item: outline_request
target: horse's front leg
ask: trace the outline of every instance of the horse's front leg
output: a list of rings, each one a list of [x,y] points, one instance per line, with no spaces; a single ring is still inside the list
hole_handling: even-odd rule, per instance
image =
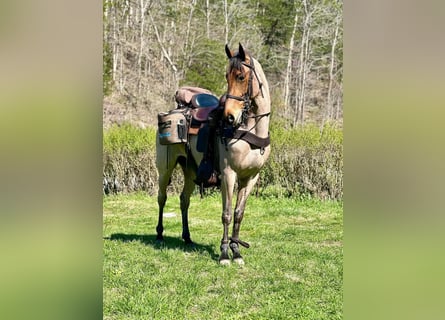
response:
[[[247,179],[243,179],[239,181],[239,185],[236,205],[234,213],[234,219],[233,230],[231,239],[230,243],[230,247],[233,253],[233,261],[239,264],[244,264],[244,261],[240,253],[239,248],[239,244],[240,244],[246,247],[250,247],[247,243],[239,239],[239,234],[241,223],[243,219],[247,199],[254,186],[258,179],[259,175],[260,174],[256,174],[253,178]]]
[[[235,183],[236,175],[231,169],[227,168],[223,170],[223,174],[221,187],[222,197],[222,203],[223,209],[222,213],[223,233],[223,237],[221,241],[221,254],[219,258],[219,263],[223,265],[230,264],[230,258],[228,253],[229,245],[229,239],[228,234],[229,226],[231,222],[232,218],[232,200],[234,187]]]

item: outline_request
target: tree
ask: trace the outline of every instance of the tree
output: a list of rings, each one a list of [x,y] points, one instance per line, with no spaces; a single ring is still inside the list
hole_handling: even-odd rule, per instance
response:
[[[227,60],[224,54],[224,46],[227,42],[230,47],[237,47],[239,41],[261,63],[268,79],[274,103],[274,115],[287,119],[284,125],[296,125],[307,120],[318,122],[336,120],[342,117],[342,43],[343,29],[341,16],[342,10],[342,1],[336,0],[226,0],[222,1],[208,0],[167,0],[163,1],[141,0],[104,0],[103,11],[104,30],[103,47],[104,53],[103,66],[104,94],[111,103],[115,102],[130,108],[125,113],[131,113],[143,109],[149,111],[151,123],[156,123],[155,113],[171,109],[174,93],[180,85],[195,85],[208,88],[218,95],[223,93],[227,86],[224,76]]]

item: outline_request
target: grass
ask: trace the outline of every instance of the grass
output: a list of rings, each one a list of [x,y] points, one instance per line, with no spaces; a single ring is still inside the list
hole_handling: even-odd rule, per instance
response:
[[[249,249],[241,248],[246,265],[221,266],[217,263],[222,232],[220,196],[214,195],[201,199],[197,196],[192,196],[189,218],[191,236],[196,245],[192,248],[186,247],[181,240],[182,231],[178,196],[168,198],[165,212],[175,216],[164,219],[164,245],[156,244],[157,204],[156,198],[139,193],[104,197],[104,212],[104,263],[103,267],[104,319],[342,319],[342,265],[343,253],[342,242],[343,228],[342,203],[309,199],[301,200],[282,198],[249,198],[239,237],[252,245]]]

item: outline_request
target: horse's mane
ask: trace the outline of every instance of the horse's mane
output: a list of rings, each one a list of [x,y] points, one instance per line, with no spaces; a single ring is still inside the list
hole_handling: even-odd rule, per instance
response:
[[[229,66],[230,70],[242,70],[242,62],[241,58],[237,55],[231,58],[229,62]]]

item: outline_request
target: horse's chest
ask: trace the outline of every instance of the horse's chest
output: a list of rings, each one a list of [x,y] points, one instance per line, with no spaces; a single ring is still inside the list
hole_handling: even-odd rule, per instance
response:
[[[227,165],[231,167],[235,171],[238,173],[249,171],[250,172],[257,172],[264,164],[267,159],[270,150],[265,150],[268,152],[262,152],[258,149],[252,150],[247,144],[247,148],[230,148],[226,154]]]

